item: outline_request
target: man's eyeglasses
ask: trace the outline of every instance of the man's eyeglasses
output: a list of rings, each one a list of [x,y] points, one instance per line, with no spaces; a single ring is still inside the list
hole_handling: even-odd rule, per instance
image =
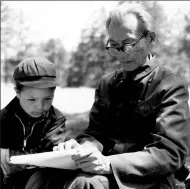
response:
[[[113,56],[117,56],[120,50],[121,51],[127,53],[129,53],[133,51],[136,44],[144,37],[145,37],[146,33],[142,35],[139,39],[132,43],[127,43],[123,45],[120,47],[109,46],[109,38],[106,45],[105,47],[107,51],[108,50],[111,55]]]

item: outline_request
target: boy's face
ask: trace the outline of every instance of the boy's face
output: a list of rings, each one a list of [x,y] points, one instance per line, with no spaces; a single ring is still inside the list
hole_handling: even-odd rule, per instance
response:
[[[48,88],[33,88],[24,86],[22,90],[19,92],[17,92],[17,96],[20,102],[20,104],[23,109],[26,113],[32,117],[36,118],[40,117],[46,113],[50,108],[51,107],[54,96],[54,89]]]

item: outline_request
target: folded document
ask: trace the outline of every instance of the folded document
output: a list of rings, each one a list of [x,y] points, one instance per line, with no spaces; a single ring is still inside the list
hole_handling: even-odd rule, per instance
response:
[[[23,155],[13,156],[10,158],[10,162],[13,164],[21,164],[32,165],[42,167],[47,167],[63,169],[75,169],[76,167],[76,166],[74,162],[71,158],[72,155],[76,153],[76,150],[72,149],[73,150],[59,151],[46,152],[40,153]]]

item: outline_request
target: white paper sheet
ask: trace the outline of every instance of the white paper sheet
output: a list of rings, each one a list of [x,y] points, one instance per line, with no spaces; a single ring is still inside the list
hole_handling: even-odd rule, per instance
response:
[[[10,162],[13,164],[24,164],[37,166],[42,167],[49,167],[63,169],[75,169],[76,167],[75,163],[74,162],[71,158],[72,155],[76,153],[76,150],[72,149],[74,150],[64,151],[56,151],[40,153],[35,154],[31,154],[23,155],[13,156],[10,158]]]

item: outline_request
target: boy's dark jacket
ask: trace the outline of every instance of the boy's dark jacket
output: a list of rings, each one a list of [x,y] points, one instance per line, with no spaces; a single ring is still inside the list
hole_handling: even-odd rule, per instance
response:
[[[65,125],[66,118],[62,114],[61,112],[52,106],[51,106],[50,110],[46,113],[46,115],[40,118],[32,118],[27,115],[23,110],[20,105],[19,101],[16,96],[7,106],[0,111],[0,129],[1,135],[0,148],[9,149],[9,156],[15,155],[44,152],[53,150],[53,146],[59,143],[64,141]],[[17,170],[19,170],[19,166],[13,166],[12,173],[13,173]]]
[[[188,104],[188,86],[178,77],[168,70],[159,65],[156,59],[152,58],[143,66],[130,74],[122,71],[118,71],[105,75],[100,81],[95,93],[95,100],[90,113],[89,125],[85,132],[78,136],[77,140],[81,142],[85,140],[89,137],[93,137],[103,145],[103,154],[109,156],[111,162],[112,170],[119,187],[123,189],[132,188],[151,188],[160,183],[165,184],[157,188],[173,188],[172,180],[173,175],[185,162],[189,149],[190,127],[190,114]]]

